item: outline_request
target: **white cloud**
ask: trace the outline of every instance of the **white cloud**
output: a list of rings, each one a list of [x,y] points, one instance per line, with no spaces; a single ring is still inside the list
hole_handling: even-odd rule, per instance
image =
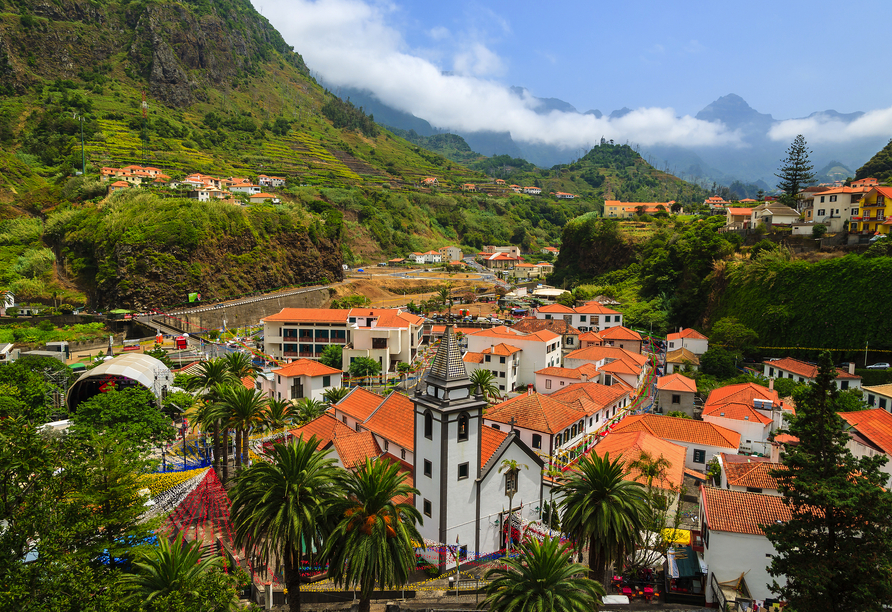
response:
[[[428,31],[428,36],[432,39],[436,41],[446,40],[446,39],[450,38],[450,31],[446,28],[442,26],[438,26],[433,28]]]
[[[790,141],[801,133],[809,143],[840,143],[892,133],[892,107],[888,108],[870,111],[853,121],[846,123],[832,116],[820,114],[804,119],[795,119],[782,121],[773,125],[768,134],[770,138],[776,141]]]
[[[689,116],[678,118],[671,108],[641,108],[615,120],[556,111],[543,116],[534,112],[535,102],[512,94],[505,85],[492,80],[504,70],[505,62],[483,43],[457,37],[463,47],[453,50],[454,68],[460,76],[447,76],[430,58],[443,56],[442,49],[437,53],[410,49],[399,32],[388,24],[389,14],[396,10],[392,5],[373,4],[359,0],[266,0],[264,9],[286,40],[300,52],[311,70],[320,73],[328,86],[349,86],[372,91],[384,103],[426,119],[437,127],[466,131],[484,130],[507,131],[517,140],[575,148],[595,144],[601,137],[644,145],[684,143],[689,146],[739,144],[738,133],[729,131],[721,124],[702,121]],[[427,33],[448,34],[445,28],[433,27]]]

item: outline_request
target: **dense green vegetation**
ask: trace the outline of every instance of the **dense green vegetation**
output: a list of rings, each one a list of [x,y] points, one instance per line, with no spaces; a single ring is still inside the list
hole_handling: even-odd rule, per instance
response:
[[[878,152],[860,168],[856,171],[855,178],[860,179],[868,177],[872,177],[877,178],[880,182],[889,183],[892,179],[892,138],[889,143]]]

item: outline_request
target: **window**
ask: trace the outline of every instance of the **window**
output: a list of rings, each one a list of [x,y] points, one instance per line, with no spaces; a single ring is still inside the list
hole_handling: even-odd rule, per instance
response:
[[[499,373],[499,377],[501,378],[505,378],[506,376],[505,372],[504,371],[500,371]]]
[[[825,210],[823,209],[818,209],[817,214],[817,216],[824,216],[825,214]]]
[[[545,384],[545,388],[547,389],[551,389],[552,387],[552,383],[551,379],[546,379]]]
[[[466,462],[458,465],[458,480],[463,480],[469,478],[469,464],[470,463]]]
[[[886,405],[887,403],[886,398],[879,398],[878,407],[882,409],[886,409]]]
[[[327,375],[328,376],[323,376],[323,387],[327,387],[331,386],[331,377]]]
[[[485,358],[485,362],[490,362],[491,360],[491,359],[490,355],[486,355]]]
[[[500,426],[497,424],[491,424],[491,427],[496,430],[499,430],[500,432]]]
[[[430,501],[426,499],[424,499],[423,504],[423,511],[425,516],[430,517],[432,516],[432,505]]]
[[[580,322],[586,322],[586,315],[581,315],[580,318]]]
[[[836,202],[838,197],[837,195],[831,195],[829,201],[832,202]]]
[[[460,442],[468,440],[469,434],[469,416],[465,413],[461,413],[458,418],[458,441]]]
[[[824,203],[825,201],[825,196],[820,196],[820,203]]]
[[[517,491],[517,474],[513,471],[508,471],[505,476],[505,494],[508,495],[510,491]]]
[[[533,434],[532,437],[532,444],[533,448],[537,449],[541,449],[542,443],[542,438],[540,434]]]
[[[432,465],[431,461],[425,459],[424,462],[424,475],[427,477],[432,477]]]
[[[501,357],[500,358],[500,363],[503,364],[506,362],[506,358],[503,356]]]
[[[384,451],[388,451],[389,449],[389,441],[385,439],[384,442],[383,449]]]
[[[703,464],[706,462],[706,451],[704,450],[694,449],[693,454],[693,462]]]
[[[433,421],[432,415],[430,411],[427,411],[424,415],[424,436],[428,439],[432,439]]]
[[[555,445],[556,447],[561,445],[562,443],[562,438],[561,434],[557,434],[555,438]]]
[[[680,404],[680,394],[673,394],[672,396],[671,403],[674,404]]]
[[[847,381],[841,381],[841,390],[847,390],[849,387],[849,382]]]
[[[769,375],[770,377],[774,377],[774,369],[775,368],[771,367],[769,369]]]
[[[405,449],[401,449],[400,455],[402,460],[405,460],[406,458],[406,453]]]
[[[875,398],[873,394],[868,394],[867,397],[867,404],[871,406],[873,406],[875,401]]]
[[[571,438],[575,437],[577,434],[577,428],[575,424],[571,427]]]
[[[360,430],[360,423],[358,420],[355,425],[355,428],[358,433]]]
[[[459,560],[463,560],[467,559],[467,545],[464,545],[459,547],[458,556]]]
[[[347,422],[347,418],[346,416],[342,416],[342,422],[346,424]]]
[[[757,493],[762,493],[762,488],[752,487],[746,487],[746,491],[748,492]]]
[[[387,338],[372,338],[372,349],[384,349],[388,348]]]

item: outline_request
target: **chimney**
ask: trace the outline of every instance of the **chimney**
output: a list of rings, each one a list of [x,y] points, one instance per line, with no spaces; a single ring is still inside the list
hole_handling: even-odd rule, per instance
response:
[[[774,380],[772,377],[770,380],[769,378],[769,383],[768,387],[769,391],[773,391],[774,389]]]
[[[527,391],[529,396],[531,396],[533,394],[533,390],[534,388],[533,384],[528,384],[527,387]]]
[[[581,374],[581,381],[583,382],[587,382],[588,378],[589,377],[585,374]]]
[[[856,374],[855,373],[855,363],[854,361],[850,361],[848,365],[848,373],[852,375]]]

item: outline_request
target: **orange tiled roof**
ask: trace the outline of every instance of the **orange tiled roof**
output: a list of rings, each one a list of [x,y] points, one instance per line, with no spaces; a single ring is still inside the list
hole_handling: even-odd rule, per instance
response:
[[[310,322],[333,323],[346,323],[350,314],[350,310],[334,309],[310,308],[284,308],[278,313],[262,319],[265,322]]]
[[[357,432],[350,435],[338,436],[333,439],[333,446],[345,469],[352,469],[358,464],[364,463],[366,459],[372,459],[376,458],[382,454],[373,433],[369,431]]]
[[[648,361],[647,357],[623,348],[598,346],[592,346],[585,348],[576,350],[568,354],[564,359],[576,359],[590,361],[600,361],[605,359],[622,360],[628,360],[640,366],[644,366]]]
[[[638,376],[640,374],[641,370],[640,366],[623,359],[619,359],[608,363],[601,367],[600,370],[606,372],[614,374],[625,374]]]
[[[558,433],[585,417],[585,413],[562,402],[557,401],[549,396],[534,392],[523,394],[494,406],[487,411],[485,418],[492,421],[509,424],[512,417],[516,427],[544,433]]]
[[[483,468],[488,462],[504,441],[508,437],[508,432],[504,432],[488,426],[483,426],[481,434],[481,446],[480,467]]]
[[[674,340],[684,338],[689,338],[699,340],[709,340],[706,336],[699,332],[693,329],[689,328],[685,328],[678,332],[666,335],[668,340]]]
[[[307,440],[314,435],[319,439],[318,449],[323,448],[332,441],[335,437],[351,435],[356,432],[329,413],[325,413],[301,427],[290,430],[290,434],[297,438],[303,438]]]
[[[729,429],[702,421],[684,418],[645,414],[626,417],[617,424],[614,431],[646,431],[661,438],[683,442],[698,443],[711,446],[729,448],[737,450],[740,444],[740,434]]]
[[[587,401],[582,401],[581,405],[586,412],[593,413],[611,404],[622,397],[628,394],[627,386],[613,385],[609,386],[594,382],[581,382],[569,385],[553,393],[552,397],[564,402],[580,400],[587,400],[593,404],[590,406]]]
[[[272,371],[273,374],[289,377],[300,376],[307,376],[314,377],[338,374],[342,374],[341,370],[325,365],[318,361],[303,358],[292,362],[281,368]]]
[[[411,325],[423,325],[424,319],[408,312],[397,309],[384,309],[378,310],[358,309],[350,309],[350,316],[379,316],[378,317],[376,326],[382,328],[407,328]],[[369,315],[361,314],[361,313],[369,312]]]
[[[520,348],[509,345],[503,343],[499,343],[493,347],[485,349],[481,352],[484,354],[491,354],[501,356],[509,356],[515,353],[523,351]]]
[[[879,447],[884,453],[892,455],[892,415],[885,410],[877,408],[854,412],[840,413],[841,417],[858,431],[864,437]]]
[[[620,340],[641,341],[641,335],[634,331],[623,326],[615,326],[603,330],[599,333],[602,339],[609,340]]]
[[[364,422],[382,402],[384,398],[361,387],[356,387],[343,399],[339,402],[333,405],[333,407],[360,422]]]
[[[780,521],[784,522],[791,519],[791,514],[782,496],[726,490],[710,487],[701,487],[702,495],[702,503],[708,527],[712,530],[757,535],[765,535],[762,526]]]
[[[579,379],[581,380],[583,376],[590,377],[597,375],[598,370],[593,364],[587,363],[575,368],[568,368],[553,366],[544,368],[535,372],[535,374],[541,374],[547,376],[552,376],[566,378]]]
[[[410,451],[414,452],[414,404],[407,396],[393,391],[378,407],[363,424],[365,428]]]
[[[580,342],[586,341],[587,342],[602,342],[602,338],[597,332],[593,331],[589,331],[581,334],[579,338]]]
[[[467,351],[463,357],[463,361],[467,363],[484,363],[485,354]]]
[[[241,378],[242,385],[248,389],[255,389],[254,376],[249,375]]]
[[[576,308],[575,312],[579,314],[591,314],[618,315],[622,313],[611,309],[596,301],[591,301],[585,303],[585,304]]]
[[[517,321],[512,327],[514,330],[526,333],[533,333],[545,329],[560,334],[577,335],[582,333],[578,330],[562,319],[540,319],[533,317],[527,317]]]
[[[777,490],[778,486],[776,479],[770,476],[769,472],[774,469],[783,468],[782,464],[765,461],[761,461],[748,463],[742,462],[723,462],[726,476],[729,485],[735,486]]]
[[[735,208],[727,208],[728,213],[732,216],[745,216],[749,217],[754,209],[751,208],[733,207]]]
[[[609,434],[595,446],[595,452],[600,458],[609,453],[611,459],[622,458],[622,463],[626,464],[638,460],[642,452],[649,453],[653,459],[664,458],[671,464],[666,468],[664,481],[654,480],[653,485],[662,489],[678,488],[683,484],[686,453],[685,447],[666,441],[645,432],[636,432],[618,433],[614,431]],[[624,480],[635,481],[647,485],[646,478],[642,476],[640,471],[630,468],[630,472],[624,476]]]
[[[807,378],[816,378],[818,371],[817,366],[792,358],[786,357],[766,362],[765,363],[771,367],[783,370]],[[860,379],[861,377],[837,368],[837,374],[836,378]]]
[[[550,304],[538,308],[538,312],[543,313],[551,313],[570,314],[574,314],[576,311],[572,308],[569,307],[562,304]]]
[[[510,338],[514,338],[523,335],[503,325],[502,326],[498,326],[487,329],[474,330],[473,332],[467,332],[469,336],[487,337]]]
[[[707,409],[714,405],[732,402],[746,403],[752,405],[754,399],[763,399],[772,401],[773,403],[780,404],[780,399],[777,392],[757,384],[753,383],[742,383],[740,384],[735,384],[715,389],[709,394],[704,409]]]
[[[737,402],[727,402],[729,403],[714,404],[710,407],[705,407],[702,416],[705,417],[709,416],[743,421],[758,422],[764,425],[772,423],[772,420],[755,409],[752,404],[748,404]]]
[[[681,348],[674,351],[667,352],[666,363],[682,364],[686,361],[692,365],[699,365],[699,359],[696,354],[685,348]]]
[[[696,381],[677,373],[669,375],[660,377],[657,382],[657,389],[660,390],[686,392],[697,392]]]

